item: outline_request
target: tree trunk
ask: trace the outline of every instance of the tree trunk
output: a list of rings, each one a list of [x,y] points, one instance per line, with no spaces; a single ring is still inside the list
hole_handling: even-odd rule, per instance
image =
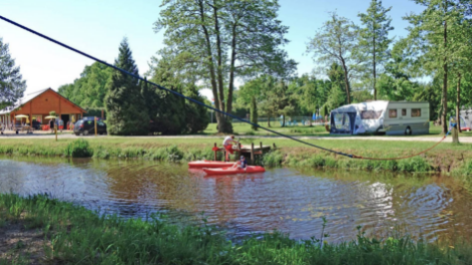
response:
[[[269,114],[268,116],[268,126],[270,129],[271,125],[270,124],[270,120],[271,116]]]
[[[213,55],[211,49],[211,45],[210,38],[208,30],[205,25],[205,16],[203,2],[204,1],[200,0],[199,3],[200,11],[200,15],[202,23],[202,27],[205,37],[205,42],[207,53],[207,57],[211,83],[212,91],[214,99],[215,107],[218,109],[222,110],[220,107],[220,101],[217,88],[216,77],[213,61]],[[218,128],[222,127],[222,115],[218,112],[214,112],[217,123]]]
[[[230,66],[229,90],[228,93],[227,112],[230,113],[232,112],[232,102],[234,86],[234,76],[236,56],[236,36],[237,38],[236,28],[237,24],[235,23],[232,28],[232,42],[231,49],[232,47]]]
[[[373,71],[374,85],[373,83],[374,91],[374,100],[377,100],[377,96],[376,81],[376,53],[375,38],[375,34],[374,32],[373,39]]]
[[[345,87],[346,91],[347,103],[350,104],[350,87],[348,78],[348,74],[347,67],[345,61],[343,57],[341,57],[342,66],[344,71]]]
[[[447,62],[447,58],[445,55],[444,60],[443,69],[444,71],[442,97],[443,112],[442,115],[442,133],[445,134],[447,133],[447,77],[448,71]],[[447,21],[444,21],[444,43],[445,51],[447,48]]]
[[[218,92],[220,100],[220,109],[227,112],[227,109],[225,107],[223,80],[222,52],[221,43],[221,37],[219,23],[218,12],[218,8],[214,2],[213,8],[215,27],[216,40],[217,56],[217,70]],[[223,133],[232,133],[232,129],[231,122],[230,118],[221,113],[220,117],[221,121],[218,126],[218,132]]]
[[[456,120],[458,131],[461,132],[461,128],[460,111],[460,98],[461,80],[461,73],[459,73],[458,76],[457,91],[456,108]]]

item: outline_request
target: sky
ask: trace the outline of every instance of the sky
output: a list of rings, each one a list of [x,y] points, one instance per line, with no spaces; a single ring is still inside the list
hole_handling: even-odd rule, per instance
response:
[[[127,37],[140,73],[144,74],[149,68],[150,59],[159,49],[163,48],[163,33],[154,33],[153,24],[158,18],[161,9],[159,0],[137,0],[131,1],[118,0],[0,0],[0,15],[51,37],[112,64],[118,55],[118,47],[123,38]],[[50,87],[56,90],[62,85],[71,83],[78,78],[86,65],[91,65],[93,61],[67,50],[8,23],[0,19],[0,38],[10,45],[10,53],[20,67],[23,77],[27,82],[26,94]],[[341,16],[347,17],[359,25],[358,13],[367,11],[370,0],[279,0],[280,7],[279,18],[290,29],[286,37],[290,42],[285,48],[290,58],[298,62],[298,74],[311,73],[316,66],[310,55],[305,53],[307,42],[329,17],[329,12],[335,11]],[[392,8],[390,14],[394,28],[390,36],[397,38],[406,36],[408,23],[401,18],[407,14],[421,12],[422,8],[410,0],[383,0],[383,6]],[[203,90],[202,94],[210,98],[209,90]]]

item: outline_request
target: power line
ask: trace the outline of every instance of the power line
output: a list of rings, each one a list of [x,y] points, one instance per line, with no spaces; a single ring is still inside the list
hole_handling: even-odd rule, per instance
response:
[[[83,56],[112,68],[137,79],[152,85],[162,90],[166,91],[175,95],[186,99],[194,103],[198,104],[207,108],[215,111],[219,113],[249,124],[256,127],[272,133],[286,138],[312,147],[331,153],[352,158],[362,159],[383,160],[393,160],[402,159],[408,157],[390,158],[364,158],[364,157],[351,154],[348,154],[319,146],[293,137],[270,129],[251,122],[226,112],[205,104],[197,100],[186,96],[176,91],[168,89],[155,83],[148,81],[148,80],[106,62],[88,54],[63,43],[20,24],[4,17],[0,15],[0,19],[1,19],[7,22],[31,33],[47,40]],[[441,141],[437,143],[432,147],[426,150],[415,155],[414,156],[421,154],[433,148],[441,142],[447,137],[445,136]]]

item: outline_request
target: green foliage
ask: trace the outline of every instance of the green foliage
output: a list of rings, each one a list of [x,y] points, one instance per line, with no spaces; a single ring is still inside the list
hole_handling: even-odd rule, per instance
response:
[[[148,134],[149,128],[149,117],[146,104],[140,92],[137,79],[119,71],[115,71],[107,88],[107,94],[105,99],[107,114],[107,130],[110,135],[144,135]],[[118,58],[115,62],[116,66],[129,72],[135,75],[139,75],[137,67],[134,62],[130,48],[126,39],[124,39],[121,44],[119,49],[120,53]]]
[[[143,84],[142,93],[148,107],[149,118],[154,122],[153,132],[158,132],[162,134],[179,134],[186,131],[186,124],[185,101],[181,98],[169,92],[163,91],[153,87],[149,87],[145,84]],[[180,81],[184,81],[178,75],[178,70],[174,68],[175,58],[164,53],[163,56],[160,60],[154,59],[154,64],[151,71],[152,81],[169,89],[182,93],[186,84]]]
[[[67,84],[59,87],[58,92],[69,100],[85,109],[100,109],[104,108],[105,96],[107,92],[107,88],[110,84],[113,72],[112,68],[97,62],[96,62],[91,65],[86,67],[80,75],[80,78],[76,79],[72,84]],[[100,115],[90,114],[89,116],[102,116]]]
[[[251,114],[251,120],[250,118],[251,123],[256,124],[258,124],[258,117],[257,108],[257,104],[255,96],[252,97],[250,112]],[[254,125],[252,125],[252,129],[254,130],[258,130],[258,127]]]
[[[267,167],[277,167],[281,165],[283,160],[283,154],[279,151],[274,151],[264,154],[263,157],[262,164]]]
[[[215,107],[228,113],[232,112],[234,81],[237,77],[252,76],[270,72],[275,75],[284,77],[294,72],[296,62],[287,59],[287,54],[281,47],[288,42],[284,37],[288,30],[277,18],[279,6],[276,1],[260,1],[256,0],[242,1],[218,1],[213,3],[201,1],[176,0],[178,1],[164,1],[160,16],[155,25],[156,32],[165,29],[165,42],[176,56],[186,58],[183,62],[191,72],[208,82],[211,87],[215,103]],[[219,132],[232,132],[231,124],[226,117],[216,113]]]
[[[86,114],[86,116],[100,117],[101,119],[102,115],[102,110],[103,112],[103,118],[105,121],[107,116],[106,114],[106,110],[101,108],[85,108]]]
[[[93,151],[89,145],[89,142],[83,139],[77,139],[70,143],[69,143],[64,152],[65,157],[83,158],[92,157],[94,152]]]
[[[20,72],[20,67],[15,67],[15,60],[11,56],[9,49],[9,45],[6,43],[4,43],[2,38],[0,38],[0,110],[8,106],[13,105],[16,101],[22,97],[26,88],[26,82],[23,78]]]
[[[186,132],[193,134],[204,131],[207,127],[210,119],[209,114],[207,108],[193,102],[187,101],[185,103],[185,116]],[[198,101],[203,102],[204,98],[198,94],[197,89],[195,85],[190,85],[186,90],[185,95],[189,97]]]
[[[363,62],[361,69],[364,73],[364,76],[373,81],[373,86],[374,100],[377,100],[377,88],[376,84],[377,78],[377,74],[381,72],[385,63],[390,59],[389,46],[393,40],[388,38],[388,32],[394,29],[391,25],[391,18],[387,17],[387,14],[392,8],[383,8],[381,0],[372,0],[366,14],[364,13],[359,14],[360,19],[363,26],[359,31],[359,42],[356,48],[356,56],[359,61]]]
[[[342,66],[345,79],[343,85],[345,89],[347,102],[350,103],[350,93],[351,89],[350,78],[350,74],[351,68],[355,68],[356,63],[353,55],[353,51],[357,44],[358,32],[352,22],[346,18],[338,16],[334,11],[331,15],[330,20],[325,22],[312,40],[308,43],[307,51],[314,54],[314,60],[322,64],[329,65],[336,63]]]

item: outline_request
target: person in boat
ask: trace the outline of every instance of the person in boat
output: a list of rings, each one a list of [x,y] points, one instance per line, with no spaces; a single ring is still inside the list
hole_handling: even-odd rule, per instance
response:
[[[226,161],[230,161],[229,156],[228,154],[232,154],[234,153],[233,144],[239,143],[239,142],[234,140],[234,135],[230,135],[225,138],[223,142],[223,145],[226,151]]]
[[[239,168],[246,170],[247,168],[247,161],[245,157],[245,156],[242,155],[240,158],[240,161],[238,162],[239,164]]]

